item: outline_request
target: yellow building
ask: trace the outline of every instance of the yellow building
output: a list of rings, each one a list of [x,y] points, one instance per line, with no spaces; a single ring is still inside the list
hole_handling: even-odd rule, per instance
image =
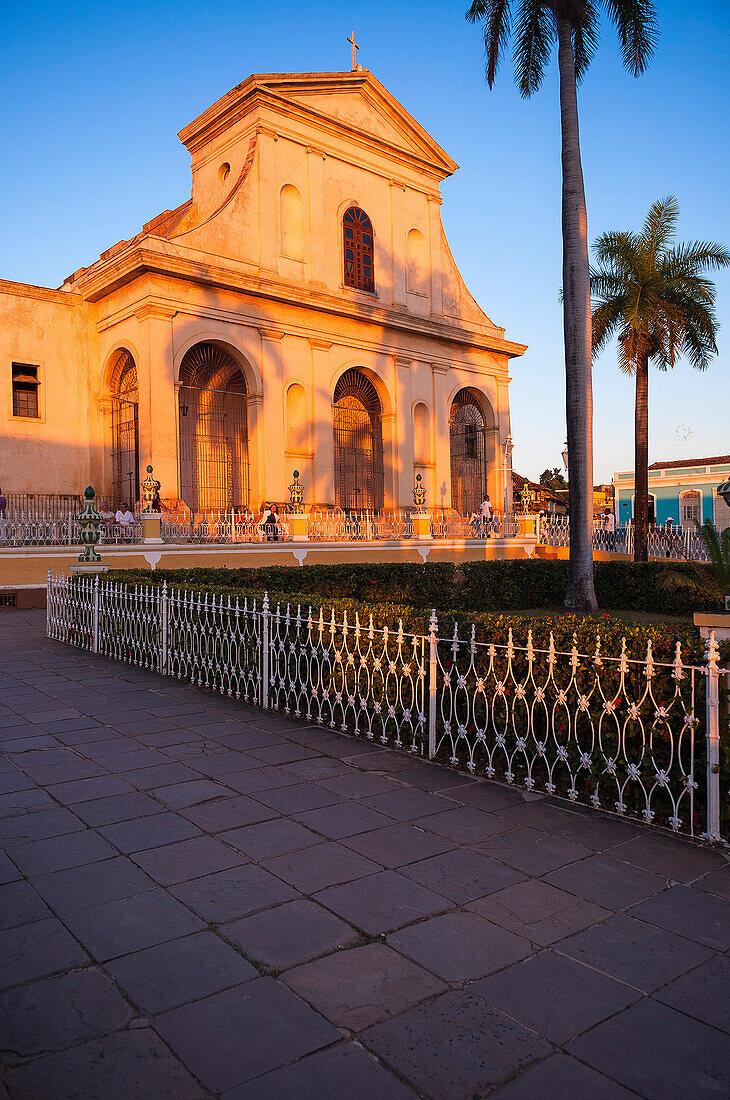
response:
[[[58,290],[0,281],[0,404],[2,489],[7,493],[76,493],[89,482],[113,502],[138,497],[140,472],[151,461],[165,498],[178,497],[196,510],[286,500],[293,469],[298,468],[308,504],[383,508],[411,505],[414,474],[421,472],[430,504],[471,511],[487,490],[497,505],[512,494],[504,447],[509,435],[508,364],[525,346],[507,340],[471,297],[452,258],[440,219],[440,183],[457,165],[371,74],[359,68],[347,73],[252,75],[179,132],[193,162],[191,199],[149,221],[136,236],[113,245],[90,266],[74,272]]]

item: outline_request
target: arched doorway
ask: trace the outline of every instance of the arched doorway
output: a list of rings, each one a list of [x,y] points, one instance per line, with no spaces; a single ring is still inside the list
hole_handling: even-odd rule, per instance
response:
[[[450,437],[450,451],[452,507],[461,515],[467,515],[478,509],[486,493],[486,423],[478,397],[473,389],[465,388],[456,393],[451,406],[449,423]]]
[[[200,343],[191,348],[185,355],[180,368],[179,411],[180,471],[181,497],[192,511],[225,510],[248,504],[248,469],[247,390],[244,376],[238,364],[227,351],[214,343]]]
[[[335,387],[333,412],[335,467],[335,492],[337,505],[346,510],[379,510],[383,503],[383,471],[382,406],[374,385],[363,373],[351,368],[343,374]]]
[[[132,356],[126,349],[119,354],[113,369],[111,381],[112,407],[112,434],[113,490],[114,502],[117,507],[124,499],[133,509],[139,495],[139,485],[138,380],[136,364]]]

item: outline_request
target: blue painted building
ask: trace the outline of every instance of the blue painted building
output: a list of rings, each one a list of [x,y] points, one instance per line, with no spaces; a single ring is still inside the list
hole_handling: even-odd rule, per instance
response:
[[[730,507],[717,493],[717,486],[730,479],[730,455],[716,457],[652,463],[649,467],[649,523],[664,524],[670,519],[683,526],[693,527],[695,519],[701,523],[709,518],[720,531],[730,526]],[[623,525],[633,520],[634,494],[634,472],[616,472],[613,478],[616,525]]]

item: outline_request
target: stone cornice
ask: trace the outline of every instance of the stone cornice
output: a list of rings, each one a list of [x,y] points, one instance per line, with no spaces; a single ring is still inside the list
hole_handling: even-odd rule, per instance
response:
[[[24,297],[56,303],[76,308],[84,302],[84,297],[78,293],[62,291],[57,289],[0,279],[0,293],[20,298]]]
[[[159,304],[152,301],[146,301],[135,309],[134,313],[137,319],[141,322],[152,319],[164,320],[169,322],[175,314],[176,310],[169,306]]]
[[[426,318],[374,304],[350,301],[346,298],[284,282],[273,277],[254,276],[237,267],[204,262],[197,256],[185,256],[179,248],[171,253],[169,243],[153,237],[147,237],[96,267],[93,273],[81,279],[79,288],[87,300],[97,302],[121,287],[149,273],[159,274],[206,286],[220,288],[270,301],[275,301],[346,318],[457,345],[470,347],[512,357],[523,355],[527,346],[504,339],[503,331]],[[101,318],[97,326],[107,327]]]

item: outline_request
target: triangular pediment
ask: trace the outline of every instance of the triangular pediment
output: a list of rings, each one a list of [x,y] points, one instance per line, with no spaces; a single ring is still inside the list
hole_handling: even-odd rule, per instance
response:
[[[279,109],[285,114],[298,113],[311,119],[320,119],[323,128],[339,128],[415,158],[431,167],[443,178],[457,169],[456,163],[368,70],[340,73],[290,74],[263,74],[252,76],[224,96],[179,133],[181,139],[191,151],[212,136],[221,132],[262,102]]]

